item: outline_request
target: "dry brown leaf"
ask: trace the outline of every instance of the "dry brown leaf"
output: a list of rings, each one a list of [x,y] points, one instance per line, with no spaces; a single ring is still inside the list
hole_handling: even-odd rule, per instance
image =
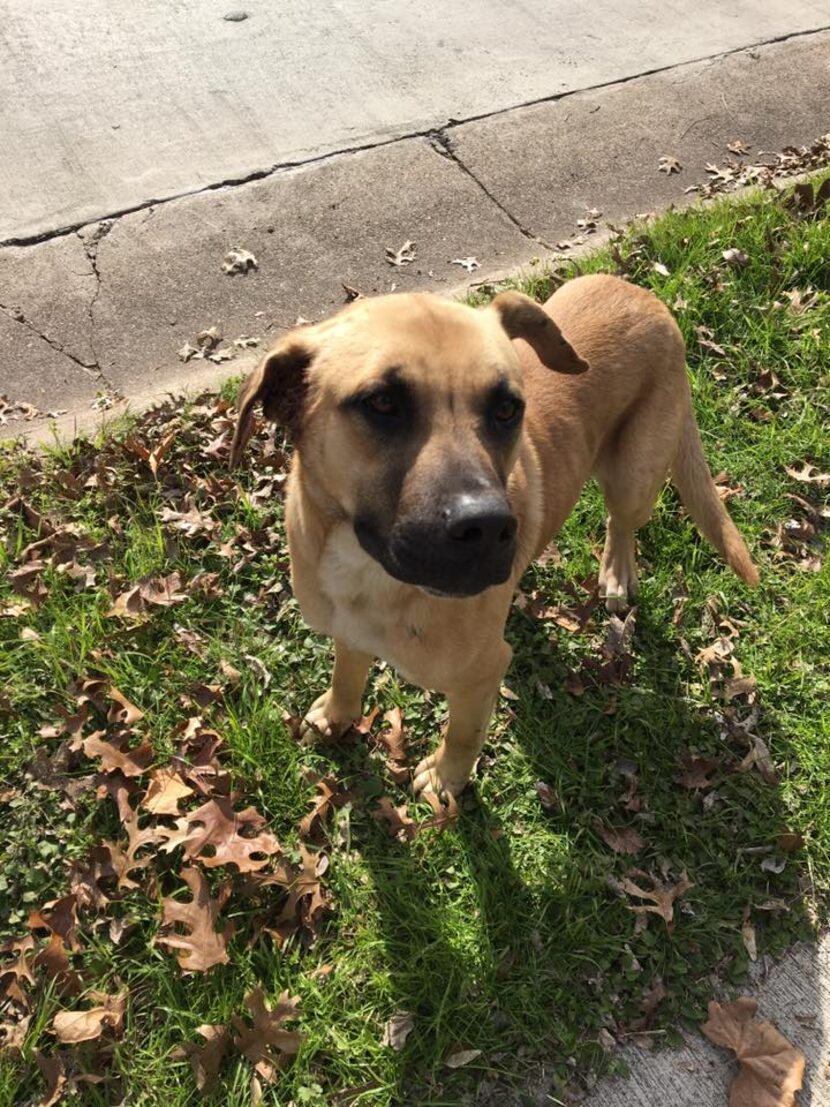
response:
[[[186,857],[191,860],[197,858],[207,868],[230,864],[236,865],[240,872],[252,872],[263,868],[271,855],[281,852],[279,842],[271,833],[262,830],[267,821],[253,806],[237,812],[228,797],[216,797],[177,820],[175,831],[159,827],[158,834],[167,840],[162,848],[167,853],[182,845]]]
[[[64,1044],[73,1044],[98,1038],[106,1031],[111,1031],[116,1037],[121,1033],[126,1002],[126,993],[121,993],[112,996],[92,991],[89,995],[100,1004],[84,1010],[60,1011],[53,1017],[52,1029],[59,1041]]]
[[[752,962],[757,962],[757,942],[755,929],[751,920],[751,909],[748,904],[744,910],[741,931],[743,943],[749,957]]]
[[[187,972],[206,972],[215,965],[230,963],[226,945],[233,932],[233,924],[227,921],[221,933],[215,929],[220,912],[230,895],[231,888],[228,882],[220,886],[216,899],[212,899],[206,878],[200,869],[186,868],[179,873],[194,894],[189,902],[182,903],[170,897],[162,899],[162,920],[165,927],[181,926],[185,928],[186,934],[170,933],[157,937],[157,942],[178,950],[177,957],[180,967]]]
[[[746,772],[754,766],[766,782],[771,785],[778,785],[779,777],[772,760],[770,752],[764,740],[757,735],[752,737],[752,747],[737,768],[739,772]]]
[[[658,162],[658,171],[662,172],[668,175],[678,173],[682,170],[682,166],[676,157],[664,155],[659,157]]]
[[[391,1017],[385,1025],[382,1040],[382,1045],[389,1047],[398,1052],[402,1051],[407,1039],[414,1027],[414,1019],[412,1014],[407,1012],[399,1012]]]
[[[482,1051],[477,1049],[463,1050],[454,1052],[447,1056],[444,1063],[447,1068],[456,1069],[463,1067],[470,1063],[481,1055]]]
[[[150,783],[140,804],[144,809],[155,815],[171,815],[176,816],[180,815],[179,805],[182,799],[193,794],[194,790],[183,781],[179,773],[171,767],[163,767],[156,770],[151,774]]]
[[[385,256],[386,262],[394,267],[401,267],[412,263],[416,257],[414,242],[407,240],[398,251],[386,246]]]
[[[252,1026],[248,1026],[240,1019],[234,1016],[233,1023],[236,1034],[234,1045],[240,1053],[253,1063],[256,1074],[268,1082],[273,1082],[286,1057],[297,1053],[303,1037],[299,1032],[286,1030],[281,1025],[286,1021],[298,1018],[299,996],[291,997],[286,990],[279,997],[274,1008],[270,1009],[266,1003],[262,989],[257,988],[244,999],[253,1020]]]
[[[830,473],[823,473],[819,471],[817,467],[806,462],[799,470],[789,466],[785,466],[785,472],[794,479],[804,483],[816,484],[820,487],[825,487],[830,485]]]
[[[45,1054],[35,1049],[34,1054],[36,1062],[46,1085],[46,1091],[43,1098],[39,1101],[38,1107],[54,1107],[63,1096],[67,1083],[64,1064],[61,1053]]]
[[[83,741],[83,751],[88,758],[101,758],[101,768],[106,774],[118,770],[126,777],[130,778],[144,775],[153,758],[153,749],[146,740],[136,749],[128,749],[129,734],[118,735],[109,741],[100,737],[104,732],[98,730]]]
[[[606,827],[598,822],[596,828],[598,833],[603,840],[615,853],[629,855],[637,853],[646,847],[646,843],[635,828],[620,828]]]
[[[758,1006],[755,1000],[744,997],[723,1006],[712,1000],[709,1005],[708,1020],[700,1027],[703,1034],[716,1045],[733,1050],[740,1065],[740,1070],[730,1086],[729,1107],[795,1107],[795,1092],[801,1089],[805,1065],[804,1055],[796,1048],[770,1023],[755,1018]]]
[[[681,786],[690,790],[705,790],[714,787],[714,781],[708,778],[711,774],[721,767],[718,758],[706,758],[693,755],[687,753],[682,756],[681,761],[682,772],[675,779]]]
[[[351,793],[345,790],[331,773],[320,779],[313,774],[308,776],[309,782],[315,784],[318,793],[315,797],[312,811],[301,820],[298,829],[299,835],[304,838],[312,838],[316,836],[332,811],[341,807],[351,799]]]
[[[115,704],[110,709],[107,715],[107,722],[112,723],[117,723],[128,727],[132,726],[143,718],[143,712],[133,704],[115,686],[111,686],[105,696]]]
[[[554,788],[549,784],[540,780],[535,783],[534,787],[543,808],[548,811],[557,811],[559,808],[559,801],[558,796]]]
[[[228,275],[233,275],[241,273],[246,273],[250,270],[256,270],[258,267],[258,262],[255,256],[249,251],[240,247],[233,247],[227,253],[223,262],[222,267],[223,272]]]
[[[391,836],[401,839],[411,839],[417,834],[418,824],[409,816],[406,803],[396,808],[388,796],[381,796],[378,808],[371,812],[373,818],[385,826]]]
[[[206,1024],[197,1027],[196,1032],[205,1039],[204,1044],[188,1043],[174,1052],[173,1057],[187,1056],[190,1060],[195,1079],[197,1090],[204,1093],[209,1093],[215,1085],[221,1065],[232,1044],[232,1038],[229,1029],[223,1026]]]
[[[694,886],[684,872],[677,884],[666,888],[648,874],[644,874],[654,885],[649,891],[640,887],[627,877],[620,882],[621,888],[629,895],[652,902],[643,905],[629,906],[629,909],[638,914],[653,913],[664,919],[669,930],[673,930],[674,922],[674,902]]]

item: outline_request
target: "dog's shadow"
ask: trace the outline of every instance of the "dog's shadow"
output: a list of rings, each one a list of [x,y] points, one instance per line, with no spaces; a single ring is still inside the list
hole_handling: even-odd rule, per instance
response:
[[[644,1013],[640,1006],[647,989],[659,978],[669,992],[656,1017],[657,1039],[677,1017],[701,1013],[702,996],[689,1000],[689,967],[703,980],[716,970],[727,978],[745,963],[740,927],[748,888],[768,885],[755,850],[773,842],[787,821],[778,790],[751,773],[714,772],[715,786],[690,789],[677,782],[683,756],[692,750],[735,765],[738,751],[726,752],[711,716],[685,699],[683,662],[676,645],[641,608],[637,623],[647,643],[632,687],[615,694],[596,688],[577,698],[564,691],[570,663],[520,615],[512,621],[517,654],[509,682],[517,697],[501,739],[485,747],[482,782],[465,793],[454,829],[402,844],[372,826],[358,844],[374,883],[395,1010],[413,1015],[414,1029],[400,1058],[396,1103],[460,1103],[461,1081],[443,1063],[453,1051],[482,1049],[481,1062],[504,1077],[480,1080],[474,1104],[548,1102],[528,1096],[528,1081],[540,1096],[566,1094],[561,1074],[571,1058],[603,1064],[609,1033],[621,1042]],[[672,932],[656,915],[640,933],[630,907],[644,904],[623,894],[618,881],[635,865],[669,888],[685,872],[697,887],[676,904],[677,923]],[[634,853],[617,855],[600,832],[623,827],[635,828],[645,844]],[[772,878],[778,897],[794,893],[797,865]],[[765,723],[765,735],[781,755],[787,742]],[[498,763],[505,757],[520,773],[501,779]],[[536,782],[550,786],[542,791],[550,811],[536,794]],[[702,948],[710,963],[699,963]]]

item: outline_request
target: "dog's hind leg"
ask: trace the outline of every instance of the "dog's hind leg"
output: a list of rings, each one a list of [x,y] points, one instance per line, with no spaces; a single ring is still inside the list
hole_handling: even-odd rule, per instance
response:
[[[446,731],[435,752],[423,759],[414,771],[413,788],[416,794],[428,791],[457,795],[466,787],[485,739],[503,677],[512,657],[512,650],[503,640],[488,676],[472,685],[447,690],[449,717]]]
[[[625,611],[637,589],[636,531],[649,520],[661,488],[666,480],[676,447],[681,413],[668,409],[664,400],[638,411],[622,426],[601,456],[594,472],[603,492],[608,513],[606,538],[599,573],[600,592],[610,612]]]
[[[313,703],[303,718],[300,730],[303,737],[310,738],[317,734],[334,739],[341,737],[362,714],[362,699],[370,667],[374,660],[372,656],[352,649],[339,640],[335,640],[335,656],[331,687]]]

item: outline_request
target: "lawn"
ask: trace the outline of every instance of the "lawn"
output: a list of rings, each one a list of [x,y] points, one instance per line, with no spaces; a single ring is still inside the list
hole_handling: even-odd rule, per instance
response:
[[[830,456],[830,217],[801,194],[769,192],[661,217],[630,229],[592,256],[516,281],[539,299],[575,271],[613,270],[655,290],[676,313],[686,339],[696,409],[712,471],[762,570],[761,588],[749,592],[701,540],[668,487],[642,536],[639,607],[623,629],[596,604],[597,551],[604,535],[601,496],[589,486],[548,557],[528,573],[507,630],[516,655],[475,782],[450,813],[411,802],[402,759],[412,768],[437,737],[444,705],[378,665],[369,687],[366,724],[339,745],[301,746],[291,720],[326,686],[330,645],[306,630],[291,594],[281,513],[287,445],[264,427],[242,472],[225,468],[233,391],[159,408],[101,437],[37,453],[16,445],[0,452],[0,939],[6,951],[0,958],[0,1104],[39,1102],[45,1088],[87,1104],[217,1104],[344,1105],[561,1103],[578,1097],[629,1040],[669,1042],[680,1023],[698,1024],[713,993],[741,986],[751,955],[776,954],[823,919],[830,885],[830,628],[826,550]],[[188,1046],[208,1037],[199,1083],[227,1043],[213,1091],[199,1092]],[[184,870],[203,900],[188,913]]]

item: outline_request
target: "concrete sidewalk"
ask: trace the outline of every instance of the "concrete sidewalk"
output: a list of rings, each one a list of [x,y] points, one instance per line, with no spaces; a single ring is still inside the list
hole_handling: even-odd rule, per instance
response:
[[[241,185],[220,188],[157,204],[36,243],[0,248],[0,337],[5,353],[0,373],[0,393],[46,413],[64,411],[57,423],[64,434],[95,419],[99,393],[143,403],[169,390],[200,386],[249,367],[254,352],[232,347],[244,335],[265,344],[300,316],[314,320],[334,310],[344,301],[343,282],[368,294],[400,289],[454,290],[468,277],[454,259],[477,258],[477,280],[551,254],[557,242],[572,238],[587,208],[600,209],[604,220],[619,222],[640,212],[687,200],[686,187],[707,179],[706,165],[730,159],[726,144],[741,138],[754,151],[777,151],[789,143],[806,144],[830,129],[830,32],[821,31],[573,94],[352,153],[343,153]],[[176,351],[215,324],[236,356],[220,365],[179,360]],[[233,245],[252,251],[257,269],[231,277],[222,271],[223,258]],[[415,242],[416,261],[394,268],[385,259],[386,246],[397,250],[407,239]],[[10,420],[0,434],[37,431],[46,419]],[[658,171],[658,160],[665,155],[677,158],[683,170],[670,176]]]

